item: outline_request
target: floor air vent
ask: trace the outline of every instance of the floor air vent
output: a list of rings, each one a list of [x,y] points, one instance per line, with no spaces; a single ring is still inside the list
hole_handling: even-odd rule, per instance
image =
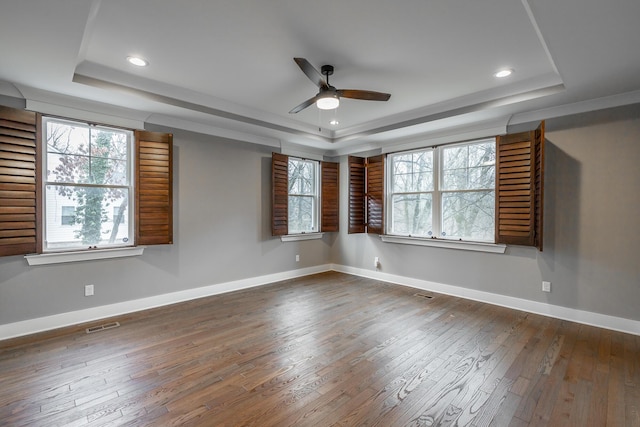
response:
[[[119,322],[113,322],[105,324],[88,328],[86,328],[86,333],[89,334],[106,330],[115,328],[120,326]]]
[[[428,299],[432,299],[433,297],[434,296],[429,294],[423,293],[415,293],[414,296],[423,298]]]

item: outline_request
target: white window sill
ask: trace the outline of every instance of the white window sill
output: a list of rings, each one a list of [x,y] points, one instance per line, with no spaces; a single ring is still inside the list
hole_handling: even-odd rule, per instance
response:
[[[323,237],[324,233],[318,232],[316,233],[311,233],[293,234],[280,236],[282,242],[287,242],[307,240],[320,239]]]
[[[25,255],[26,260],[30,266],[62,263],[80,261],[126,257],[142,255],[144,250],[145,246],[139,246],[135,247],[131,247],[104,249],[100,249],[69,252],[54,252],[41,254]]]
[[[420,238],[404,236],[384,235],[380,236],[382,241],[388,243],[407,244],[412,245],[436,247],[463,250],[496,253],[504,253],[506,250],[506,245],[502,244],[460,241],[438,239]]]

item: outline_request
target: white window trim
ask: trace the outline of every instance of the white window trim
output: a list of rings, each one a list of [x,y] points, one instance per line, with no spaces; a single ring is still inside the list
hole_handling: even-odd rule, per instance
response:
[[[504,254],[507,246],[504,244],[464,241],[458,241],[443,239],[416,237],[393,235],[381,235],[380,237],[383,242],[388,243],[402,244],[433,247],[482,252],[497,253]]]
[[[324,235],[324,232],[314,232],[310,233],[292,234],[284,235],[280,236],[282,242],[302,241],[307,240],[321,239]]]
[[[131,129],[107,125],[95,125],[86,120],[71,118],[63,118],[52,116],[43,116],[41,120],[42,129],[41,144],[43,156],[43,164],[39,173],[41,174],[42,212],[41,225],[44,242],[41,254],[25,256],[30,265],[48,264],[68,261],[62,261],[42,262],[36,261],[32,264],[28,257],[40,257],[51,255],[53,259],[67,259],[61,254],[81,254],[86,252],[87,256],[70,257],[73,261],[132,256],[141,255],[142,251],[135,253],[137,248],[134,237],[136,233],[133,219],[133,212],[135,212],[135,148],[135,136]],[[127,170],[129,183],[128,187],[129,199],[127,208],[129,215],[123,222],[128,227],[130,237],[129,244],[119,246],[115,245],[84,250],[79,247],[66,251],[58,249],[46,249],[47,225],[47,207],[46,198],[48,149],[47,144],[47,121],[77,123],[96,128],[119,129],[129,133],[129,144],[128,148],[129,166]],[[107,255],[103,257],[94,255],[98,251],[107,251]],[[121,252],[124,255],[113,255]],[[134,252],[130,256],[128,252]]]
[[[53,252],[38,254],[25,255],[25,258],[30,266],[54,264],[81,261],[116,258],[138,256],[143,254],[145,246],[138,246],[134,247],[110,248],[103,249],[63,252]]]
[[[322,234],[318,237],[299,237],[302,236],[306,236],[320,234],[320,215],[321,193],[320,181],[321,179],[320,173],[321,165],[321,161],[293,156],[289,156],[289,161],[292,159],[305,162],[309,162],[313,164],[314,172],[314,195],[304,195],[293,194],[294,197],[310,197],[313,201],[313,208],[312,213],[313,217],[312,222],[315,230],[291,233],[280,237],[282,242],[289,241],[317,239],[322,238]],[[292,196],[292,194],[288,192],[288,198]],[[291,237],[287,240],[283,239],[283,238]]]

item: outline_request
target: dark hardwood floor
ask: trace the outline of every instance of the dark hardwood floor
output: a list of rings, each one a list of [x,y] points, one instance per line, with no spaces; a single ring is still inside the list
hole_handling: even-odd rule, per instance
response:
[[[0,426],[136,426],[140,425],[267,426],[523,426],[527,425],[572,426],[640,426],[640,337],[437,294],[428,299],[418,290],[337,273],[325,273],[248,290],[203,299],[111,319],[122,323],[118,328],[87,334],[79,327],[0,342]]]

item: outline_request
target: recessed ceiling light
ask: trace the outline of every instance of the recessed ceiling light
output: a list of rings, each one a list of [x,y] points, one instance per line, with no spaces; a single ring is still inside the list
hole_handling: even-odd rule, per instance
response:
[[[494,74],[495,77],[500,78],[504,78],[509,76],[513,73],[513,69],[502,69]]]
[[[142,58],[134,56],[127,56],[127,61],[133,65],[140,67],[144,67],[148,65],[148,61]]]

